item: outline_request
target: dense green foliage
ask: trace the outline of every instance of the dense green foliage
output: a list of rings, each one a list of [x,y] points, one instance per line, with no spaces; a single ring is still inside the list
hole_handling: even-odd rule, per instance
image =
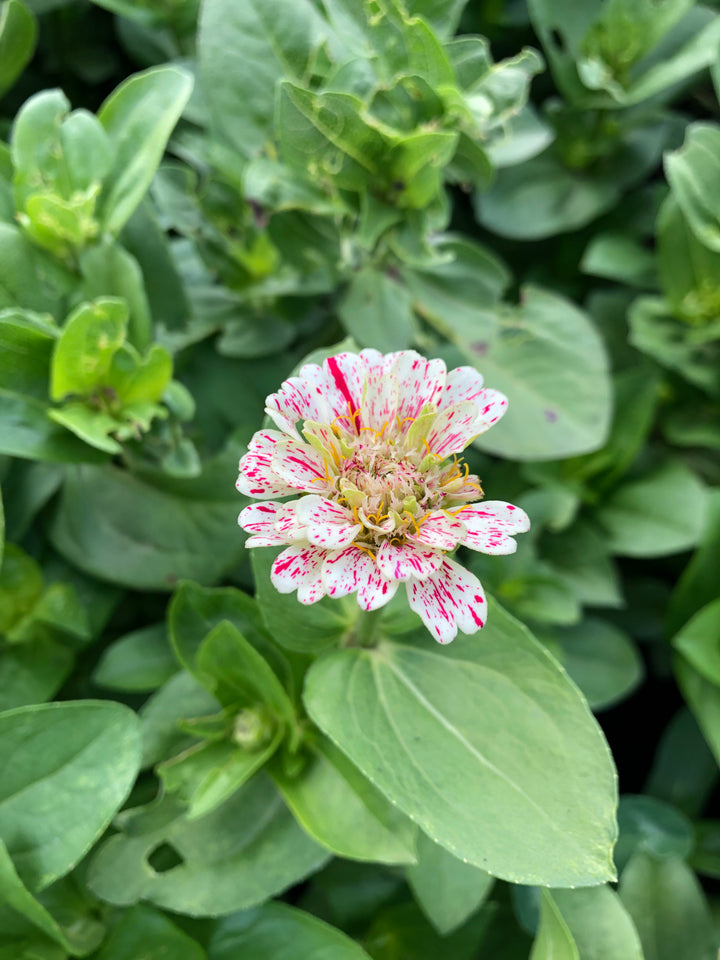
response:
[[[713,960],[719,943],[720,824],[709,807],[720,760],[720,272],[720,13],[689,0],[1,0],[0,26],[0,960],[436,960]],[[360,610],[352,597],[304,606],[270,585],[271,547],[247,553],[236,515],[246,502],[234,489],[238,460],[263,422],[264,399],[307,357],[327,357],[341,349],[415,350],[453,366],[471,364],[511,400],[507,416],[466,452],[488,495],[522,505],[533,522],[512,556],[460,555],[493,596],[487,627],[440,648],[398,595],[382,612],[374,644],[358,644]]]

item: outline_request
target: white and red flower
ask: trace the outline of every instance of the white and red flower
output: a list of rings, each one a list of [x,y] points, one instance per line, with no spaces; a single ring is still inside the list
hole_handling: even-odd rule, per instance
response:
[[[501,501],[476,502],[483,496],[480,482],[458,456],[470,442],[500,419],[507,407],[507,399],[497,391],[483,387],[482,375],[469,366],[447,372],[443,360],[427,360],[412,350],[383,355],[372,349],[357,354],[342,353],[317,364],[307,364],[267,399],[266,410],[279,429],[256,432],[241,462],[237,490],[260,501],[243,509],[238,523],[251,534],[246,546],[288,545],[273,562],[272,582],[281,593],[297,592],[299,601],[309,605],[326,595],[338,598],[356,592],[359,605],[368,612],[387,604],[402,583],[406,586],[409,603],[439,642],[450,643],[459,629],[469,634],[483,627],[486,617],[485,597],[478,578],[447,556],[459,545],[488,554],[510,554],[517,548],[512,535],[529,529],[529,519],[522,509]],[[273,498],[297,497],[282,503]]]

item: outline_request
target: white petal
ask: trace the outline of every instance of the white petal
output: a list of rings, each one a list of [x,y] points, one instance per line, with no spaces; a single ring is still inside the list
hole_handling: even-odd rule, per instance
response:
[[[424,581],[410,581],[407,587],[409,605],[422,619],[428,629],[439,643],[445,644],[453,641],[459,629],[466,633],[474,633],[484,625],[486,617],[486,604],[484,592],[478,579],[471,572],[445,557],[441,569]]]
[[[288,511],[294,515],[291,505],[276,503],[272,501],[265,501],[258,504],[252,504],[241,511],[238,520],[239,524],[244,530],[253,534],[246,542],[246,547],[269,546],[287,544],[290,540],[285,533],[279,532],[276,525],[278,518]]]
[[[366,551],[352,545],[343,551],[329,555],[324,564],[323,579],[328,595],[332,597],[341,597],[357,592],[359,605],[367,610],[376,609],[388,602],[396,592],[399,583],[390,581],[379,572],[374,558]]]
[[[294,491],[299,490],[318,493],[322,491],[328,487],[328,466],[318,452],[307,443],[290,439],[284,439],[276,445],[271,464],[272,470]]]
[[[312,604],[326,595],[322,579],[322,569],[326,551],[320,550],[313,546],[290,546],[277,557],[272,565],[271,581],[279,593],[290,593],[297,589],[298,599],[302,604]]]
[[[402,544],[393,544],[389,541],[384,541],[377,552],[377,565],[379,569],[388,579],[401,581],[405,581],[411,578],[422,580],[427,578],[441,566],[443,559],[442,553],[434,550],[424,549],[409,542]]]
[[[410,536],[411,540],[424,545],[445,551],[454,549],[463,538],[465,532],[465,528],[460,520],[440,510],[430,513],[426,518],[419,522],[419,528],[417,534]]]
[[[429,361],[414,351],[408,350],[389,355],[386,359],[391,361],[387,369],[397,379],[400,389],[400,397],[397,415],[399,421],[409,418],[416,419],[424,405],[437,403],[442,395],[446,374],[445,364],[440,358]]]
[[[287,496],[296,490],[276,474],[272,467],[272,460],[278,442],[285,439],[283,434],[274,430],[263,430],[256,433],[251,440],[247,452],[241,459],[239,464],[240,474],[236,483],[236,489],[243,495],[256,498],[268,498],[276,496]]]
[[[525,512],[520,508],[508,503],[496,501],[490,501],[468,506],[459,511],[458,515],[467,531],[462,543],[471,549],[489,554],[506,555],[515,552],[517,544],[510,534],[526,532],[530,526],[530,521]]]
[[[295,504],[295,513],[300,523],[306,530],[307,539],[312,543],[327,550],[341,549],[349,545],[362,530],[362,525],[355,522],[352,512],[338,503],[316,495],[307,495]]]
[[[455,453],[461,452],[476,435],[478,431],[475,425],[477,414],[477,409],[474,403],[466,401],[452,406],[439,413],[428,433],[427,441],[430,452],[437,455],[440,459],[444,459]]]
[[[266,398],[266,411],[282,431],[299,440],[299,434],[295,425],[299,421],[311,420],[323,423],[331,423],[339,415],[347,413],[347,405],[344,397],[338,392],[332,379],[324,369],[316,364],[307,364],[301,368],[298,376],[288,378],[282,385],[279,391]]]
[[[508,405],[508,401],[504,394],[494,389],[485,388],[477,399],[478,413],[474,426],[474,431],[476,436],[486,431],[506,413]]]
[[[362,430],[378,431],[384,433],[390,424],[394,426],[398,405],[399,389],[397,380],[391,376],[378,369],[369,373],[365,384],[361,410]]]
[[[477,404],[483,391],[483,377],[475,368],[468,366],[461,366],[448,372],[445,387],[439,405],[439,411],[451,406],[461,402],[471,401]]]

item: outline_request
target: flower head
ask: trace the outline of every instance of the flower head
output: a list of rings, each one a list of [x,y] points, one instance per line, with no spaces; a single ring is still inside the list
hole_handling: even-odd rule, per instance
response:
[[[528,517],[520,508],[497,500],[478,503],[483,493],[478,479],[459,456],[467,445],[504,415],[508,402],[500,392],[483,387],[482,376],[472,367],[460,367],[448,373],[443,360],[427,360],[411,350],[384,355],[370,349],[357,354],[343,353],[304,367],[267,398],[266,410],[279,429],[256,432],[241,462],[237,490],[263,502],[245,507],[238,523],[251,534],[246,546],[290,545],[274,561],[271,575],[274,586],[283,594],[296,590],[301,603],[310,604],[325,596],[340,597],[355,593],[360,607],[369,611],[387,604],[402,583],[406,586],[409,603],[440,643],[451,642],[459,629],[470,634],[483,627],[486,617],[484,592],[478,578],[447,556],[460,544],[483,553],[510,554],[517,548],[512,535],[529,529]],[[296,497],[283,503],[272,498]]]

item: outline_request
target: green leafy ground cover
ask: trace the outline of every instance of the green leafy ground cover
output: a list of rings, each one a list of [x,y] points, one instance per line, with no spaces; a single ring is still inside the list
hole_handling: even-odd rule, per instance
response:
[[[713,806],[720,754],[720,17],[715,4],[678,0],[96,0],[1,0],[0,22],[0,960],[436,960],[713,960],[720,943],[720,821]],[[475,367],[511,400],[507,416],[467,452],[489,495],[522,505],[533,522],[512,556],[459,555],[494,597],[484,631],[439,648],[399,596],[383,611],[376,645],[355,646],[359,609],[351,598],[302,606],[270,585],[271,548],[248,553],[238,524],[237,462],[263,421],[264,399],[308,356],[321,358],[343,349],[408,350]]]

